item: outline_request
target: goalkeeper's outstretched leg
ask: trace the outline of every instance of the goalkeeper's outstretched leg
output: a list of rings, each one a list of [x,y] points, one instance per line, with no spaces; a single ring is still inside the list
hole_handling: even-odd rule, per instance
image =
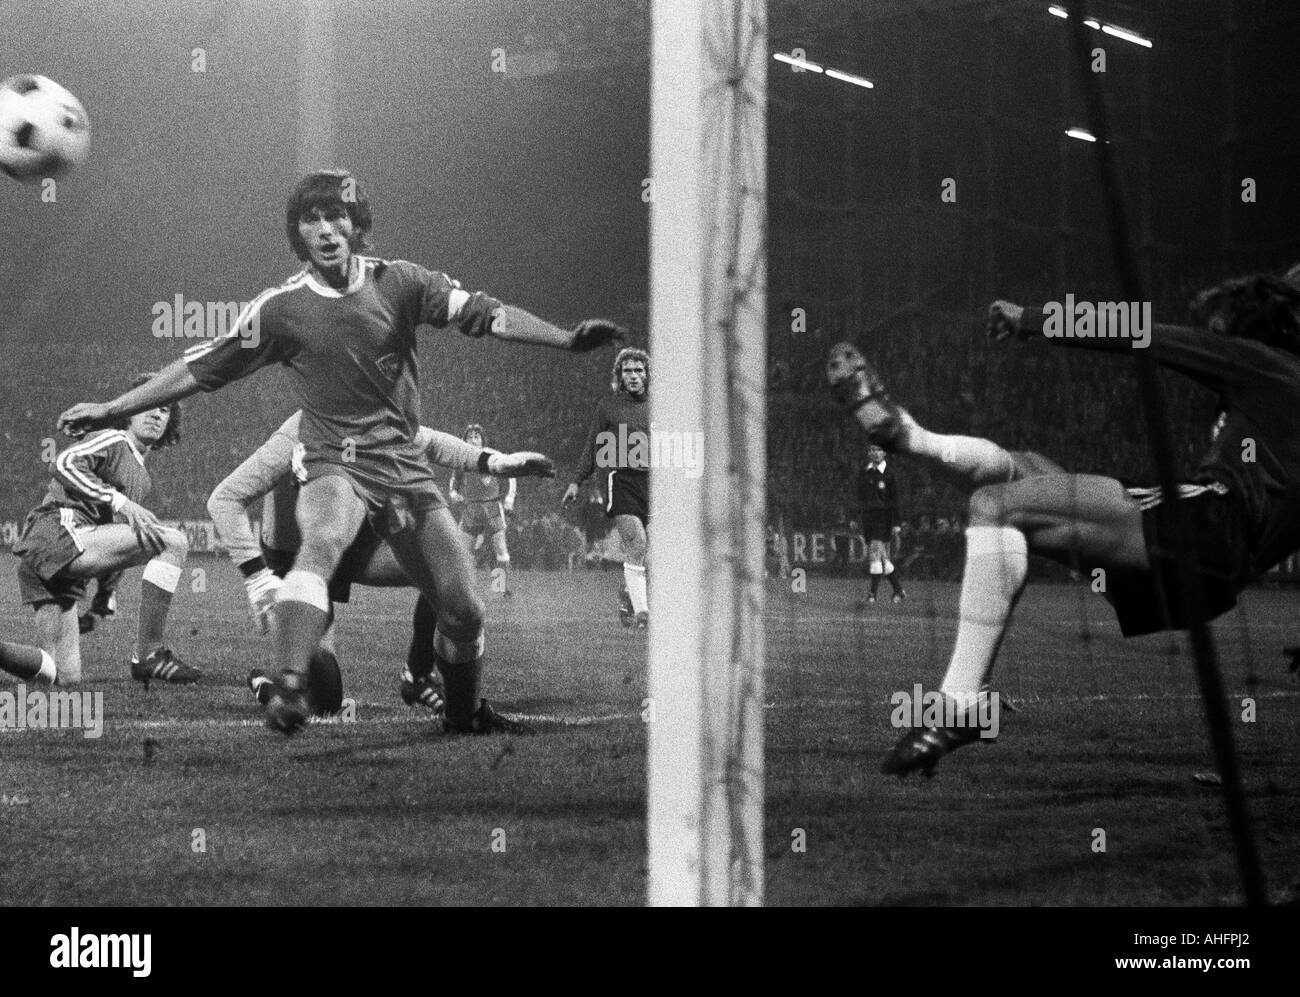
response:
[[[1145,572],[1150,569],[1140,508],[1117,480],[1101,476],[1069,474],[1040,453],[1013,453],[985,439],[931,433],[890,397],[881,379],[854,347],[844,344],[833,348],[827,374],[838,401],[853,414],[873,444],[923,460],[969,494],[965,565],[959,607],[958,635],[940,691],[963,717],[955,726],[909,730],[886,757],[881,771],[902,776],[917,770],[930,774],[941,756],[980,737],[977,715],[987,716],[987,691],[993,664],[1026,581],[1030,549],[1069,565],[1107,566],[1122,571]]]
[[[828,381],[837,400],[855,419],[865,432],[869,443],[880,446],[887,451],[920,459],[949,482],[967,493],[983,485],[1008,483],[1036,474],[1062,474],[1064,469],[1039,453],[1009,451],[986,439],[960,435],[935,433],[921,426],[903,407],[893,400],[879,375],[853,344],[841,343],[832,348],[827,365]]]

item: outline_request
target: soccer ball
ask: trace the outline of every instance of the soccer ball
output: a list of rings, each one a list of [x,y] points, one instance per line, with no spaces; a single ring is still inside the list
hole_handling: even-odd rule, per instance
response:
[[[85,159],[88,152],[90,132],[88,116],[79,100],[66,89],[48,78],[36,75],[14,76],[0,84],[0,170],[19,181],[35,181],[43,178],[60,176]]]

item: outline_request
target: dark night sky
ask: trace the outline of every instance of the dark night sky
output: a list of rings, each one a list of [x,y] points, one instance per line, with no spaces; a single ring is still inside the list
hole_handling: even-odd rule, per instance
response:
[[[283,199],[299,172],[302,3],[243,0],[0,0],[0,75],[40,71],[82,98],[94,127],[90,161],[60,184],[58,204],[42,204],[36,188],[0,183],[0,326],[9,388],[38,386],[2,433],[26,455],[73,394],[109,396],[131,375],[175,357],[179,344],[151,337],[151,305],[179,294],[197,300],[245,300],[297,269],[283,234]],[[442,0],[330,0],[336,48],[328,76],[337,113],[334,163],[356,171],[373,197],[380,254],[414,259],[559,322],[602,313],[639,324],[647,286],[647,212],[639,193],[648,169],[648,21],[646,0]],[[1074,149],[1064,175],[1059,170],[1063,25],[1035,2],[772,0],[769,10],[772,49],[803,45],[814,55],[879,81],[871,93],[770,69],[770,300],[801,291],[800,267],[841,294],[847,266],[862,266],[869,308],[888,312],[904,294],[909,274],[983,274],[983,217],[992,196],[1006,218],[1051,227],[1063,202],[1071,225],[1100,234],[1100,198],[1087,160]],[[1256,206],[1228,205],[1235,242],[1277,255],[1298,246],[1300,87],[1293,67],[1300,22],[1292,0],[1239,0],[1229,90],[1225,90],[1222,0],[1161,0],[1147,4],[1095,3],[1094,10],[1156,36],[1154,52],[1109,41],[1108,93],[1136,187],[1133,141],[1141,72],[1150,73],[1152,148],[1146,197],[1154,236],[1203,257],[1222,251],[1225,176],[1256,176],[1261,186]],[[1037,293],[1044,283],[1050,232],[1030,237],[1008,228],[997,234],[999,293]],[[568,359],[448,340],[436,362],[520,364],[559,377]],[[260,437],[288,410],[266,376],[223,393],[222,405],[254,412]],[[856,188],[867,209],[850,222],[802,209],[786,192],[831,202],[844,198],[844,142],[854,144]],[[555,53],[559,71],[521,79],[490,72],[495,48],[514,54]],[[936,199],[940,177],[962,177],[964,221],[912,206],[913,198]],[[454,424],[474,415],[467,403],[429,399],[425,411]],[[907,153],[916,93],[925,105],[916,162]],[[605,360],[581,361],[577,383],[600,384]],[[922,238],[909,257],[898,237],[919,216]],[[989,146],[999,162],[988,190],[978,162]],[[190,72],[194,47],[207,50],[207,72]],[[506,371],[500,383],[506,396],[519,389]]]

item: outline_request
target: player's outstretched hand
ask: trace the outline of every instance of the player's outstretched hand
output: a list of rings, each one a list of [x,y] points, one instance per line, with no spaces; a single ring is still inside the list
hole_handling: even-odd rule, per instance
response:
[[[622,341],[625,337],[624,330],[615,322],[604,319],[589,319],[582,322],[575,328],[570,348],[575,352],[587,352],[609,343]]]
[[[579,491],[579,486],[575,483],[570,483],[565,492],[562,498],[561,503],[563,507],[568,507],[575,503],[578,497]]]
[[[556,473],[554,462],[543,454],[535,452],[517,452],[512,454],[494,453],[489,455],[488,464],[489,473],[502,477],[535,476],[554,479]]]
[[[141,548],[155,555],[160,554],[165,547],[162,531],[163,527],[151,511],[127,499],[118,512],[132,528]]]
[[[57,425],[59,429],[72,438],[81,438],[86,432],[104,427],[108,420],[108,406],[101,403],[83,403],[77,404],[66,410],[59,416]]]
[[[987,329],[987,333],[990,339],[999,342],[1018,334],[1020,330],[1020,323],[1024,308],[1008,301],[996,300],[990,305]]]

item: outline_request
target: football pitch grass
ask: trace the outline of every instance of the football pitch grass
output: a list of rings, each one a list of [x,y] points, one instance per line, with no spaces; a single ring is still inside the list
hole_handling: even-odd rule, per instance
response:
[[[244,681],[250,666],[269,666],[270,644],[251,630],[237,573],[224,560],[194,558],[173,611],[172,640],[179,655],[206,668],[198,687],[139,686],[127,677],[140,573],[127,575],[118,618],[82,639],[87,689],[104,693],[104,736],[91,740],[75,730],[0,730],[0,894],[8,905],[541,904],[641,904],[645,895],[645,753],[646,637],[619,627],[614,612],[618,576],[608,573],[515,573],[515,599],[489,598],[487,695],[504,711],[536,719],[538,737],[449,737],[397,698],[414,593],[359,589],[340,615],[339,643],[347,696],[356,701],[356,722],[314,725],[290,741],[265,729]],[[906,604],[862,606],[863,582],[810,576],[805,594],[768,581],[766,870],[768,904],[1071,905],[1197,905],[1241,902],[1220,792],[1195,777],[1213,770],[1193,669],[1181,636],[1122,641],[1107,608],[1083,586],[1030,585],[994,683],[1019,709],[1002,715],[999,742],[968,747],[941,762],[934,779],[901,782],[877,774],[880,757],[897,736],[889,721],[893,691],[937,686],[955,627],[957,586],[914,582]],[[1248,801],[1272,899],[1293,899],[1300,890],[1300,691],[1281,660],[1282,645],[1300,642],[1296,592],[1257,589],[1215,627]],[[31,614],[17,607],[12,570],[0,573],[3,636],[31,641]],[[1246,696],[1254,700],[1254,722],[1241,720]]]

